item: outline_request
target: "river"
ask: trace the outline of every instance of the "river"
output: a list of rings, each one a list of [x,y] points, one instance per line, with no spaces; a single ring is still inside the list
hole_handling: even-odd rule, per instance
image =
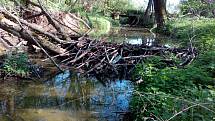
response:
[[[73,73],[67,70],[63,73],[58,74],[43,83],[30,83],[26,84],[20,83],[16,84],[10,83],[5,83],[1,84],[0,95],[0,121],[98,121],[96,120],[106,121],[104,120],[113,121],[122,120],[124,114],[128,111],[130,98],[132,94],[133,86],[132,82],[125,80],[117,80],[109,82],[105,85],[94,78],[80,78],[78,73]]]
[[[125,115],[129,112],[129,105],[134,87],[134,85],[131,81],[127,80],[118,80],[106,81],[106,83],[102,83],[93,77],[89,78],[81,77],[79,73],[76,73],[72,71],[67,70],[63,73],[60,73],[55,75],[48,79],[40,81],[33,82],[30,80],[20,80],[19,79],[17,83],[13,83],[13,80],[9,81],[1,81],[0,86],[0,121],[121,121]],[[99,38],[109,40],[113,42],[124,42],[132,44],[144,44],[148,46],[153,46],[158,44],[162,44],[162,39],[158,39],[156,35],[152,33],[146,32],[149,31],[145,29],[129,28],[125,28],[117,29],[113,28],[110,34]],[[165,40],[164,46],[172,46]]]

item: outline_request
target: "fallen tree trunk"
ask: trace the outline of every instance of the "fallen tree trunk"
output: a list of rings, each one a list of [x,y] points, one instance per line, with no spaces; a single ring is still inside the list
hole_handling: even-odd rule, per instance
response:
[[[0,28],[20,38],[22,38],[27,41],[31,43],[36,44],[28,34],[28,33],[35,37],[40,44],[47,49],[53,52],[60,54],[65,52],[66,50],[60,47],[56,46],[57,45],[51,42],[47,39],[43,38],[38,34],[33,31],[28,30],[24,31],[23,30],[17,23],[15,23],[12,21],[8,19],[4,18],[3,17],[0,21]],[[27,31],[29,32],[26,32]]]
[[[59,31],[60,35],[61,33],[63,37],[69,42],[71,39],[72,38],[68,38],[70,37],[65,33],[61,27],[58,22],[55,21],[45,9],[41,3],[41,1],[39,0],[37,0],[39,4],[39,7],[42,11],[48,20],[50,24],[52,24],[57,31]]]

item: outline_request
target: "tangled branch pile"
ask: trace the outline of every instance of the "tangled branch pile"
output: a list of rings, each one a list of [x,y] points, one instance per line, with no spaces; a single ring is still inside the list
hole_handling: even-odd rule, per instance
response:
[[[68,13],[50,13],[44,8],[39,0],[38,0],[38,4],[30,1],[29,2],[34,9],[23,9],[23,13],[26,13],[21,17],[9,11],[5,8],[1,7],[0,10],[0,20],[1,40],[3,41],[7,40],[3,37],[6,35],[12,35],[17,37],[21,43],[23,40],[28,41],[28,46],[36,45],[48,56],[57,67],[61,70],[60,66],[56,65],[55,59],[60,60],[62,64],[75,67],[78,70],[86,74],[91,73],[97,74],[116,75],[128,74],[133,67],[139,62],[143,59],[149,57],[157,55],[160,56],[165,56],[166,52],[173,53],[179,57],[183,57],[185,61],[180,65],[184,65],[190,62],[195,55],[192,47],[188,49],[173,48],[161,47],[163,46],[152,47],[144,45],[133,45],[126,43],[119,44],[102,41],[95,40],[85,37],[86,33],[82,35],[77,31],[79,27],[78,23],[74,24],[74,22],[70,22],[75,19],[84,24],[89,30],[90,28],[86,23],[86,22],[72,14]],[[51,57],[49,54],[51,53],[55,55]]]

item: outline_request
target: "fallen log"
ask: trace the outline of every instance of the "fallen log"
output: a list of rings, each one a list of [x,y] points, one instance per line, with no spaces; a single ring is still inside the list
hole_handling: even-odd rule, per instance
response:
[[[56,37],[52,34],[41,29],[38,25],[29,23],[25,20],[21,19],[16,16],[11,14],[4,10],[0,11],[7,17],[5,18],[16,20],[14,21],[18,20],[23,24],[30,28],[31,29],[32,29],[36,32],[41,33],[39,34],[43,34],[55,41],[59,43],[63,43],[63,40],[60,39]]]
[[[48,20],[50,24],[52,24],[59,33],[62,34],[65,39],[69,42],[71,41],[71,40],[67,34],[65,33],[61,27],[58,22],[56,22],[46,10],[43,6],[40,0],[37,0],[39,4],[39,7],[45,15]],[[33,5],[35,5],[34,3]]]
[[[28,33],[32,35],[32,36],[36,36],[37,40],[42,46],[51,51],[56,53],[61,54],[65,52],[66,50],[60,47],[55,44],[44,38],[43,38],[36,33],[32,31],[28,30],[24,31],[23,30],[18,24],[8,19],[4,18],[3,17],[0,21],[0,28],[20,38],[22,38],[27,41],[31,43],[36,44],[28,34]]]

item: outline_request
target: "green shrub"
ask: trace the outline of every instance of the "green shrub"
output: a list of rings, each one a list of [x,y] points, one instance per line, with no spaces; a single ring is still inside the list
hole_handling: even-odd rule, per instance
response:
[[[215,78],[215,51],[211,51],[207,52],[201,53],[193,63],[194,66],[206,71],[207,72],[208,72],[211,77]]]
[[[137,66],[134,72],[136,77],[140,76],[143,82],[136,87],[134,93],[131,103],[131,108],[135,120],[140,121],[145,119],[158,120],[167,120],[173,117],[172,121],[203,121],[201,120],[209,121],[214,119],[215,113],[214,111],[212,111],[215,107],[214,103],[215,97],[214,98],[215,92],[214,83],[213,79],[210,75],[206,68],[204,69],[200,68],[198,65],[202,64],[209,65],[205,60],[213,58],[206,55],[205,56],[200,56],[201,59],[194,62],[195,63],[184,68],[169,67],[160,61],[158,57],[147,60]],[[173,116],[179,112],[180,115]],[[209,61],[210,64],[215,61]],[[186,110],[184,109],[189,108]]]
[[[26,54],[24,53],[11,53],[13,54],[8,54],[4,62],[3,67],[4,72],[8,75],[14,75],[21,76],[23,77],[28,75],[30,70],[29,69],[28,58]]]
[[[181,5],[181,10],[182,14],[193,13],[191,14],[200,15],[206,17],[212,17],[214,16],[212,12],[214,10],[215,6],[215,2],[212,0],[211,1],[205,0],[187,0],[189,1],[184,1]]]

